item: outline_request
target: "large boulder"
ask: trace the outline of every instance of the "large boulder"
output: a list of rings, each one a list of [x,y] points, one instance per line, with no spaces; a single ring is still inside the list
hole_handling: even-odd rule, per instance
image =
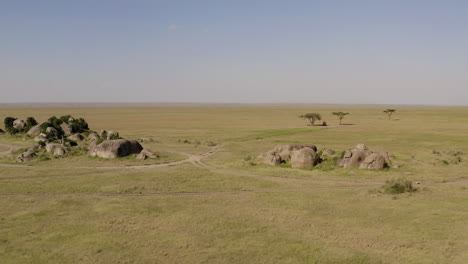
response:
[[[90,150],[90,155],[105,158],[111,158],[124,157],[133,154],[139,154],[144,148],[135,140],[130,140],[120,139],[118,140],[107,140],[98,145],[94,148]]]
[[[31,128],[30,129],[27,133],[27,134],[32,135],[36,135],[40,133],[41,131],[41,125],[44,123],[39,123],[38,125],[34,126]]]
[[[342,166],[345,168],[358,168],[363,160],[371,153],[365,145],[361,144],[360,144],[353,148],[354,149],[348,150],[346,151],[342,161]]]
[[[69,135],[72,134],[72,130],[71,126],[66,123],[62,123],[60,126],[62,129],[65,135]]]
[[[394,159],[393,155],[387,152],[376,152],[370,151],[364,144],[360,144],[350,150],[346,151],[343,158],[337,161],[337,165],[346,168],[376,169],[381,169],[388,168]]]
[[[22,163],[31,161],[36,155],[34,152],[30,151],[28,151],[21,153],[17,158],[16,160],[18,163]]]
[[[309,147],[305,147],[300,149],[292,151],[291,160],[291,164],[292,168],[300,168],[304,169],[307,168],[311,168],[316,165],[319,161],[320,159],[318,155],[315,150]]]
[[[280,157],[281,158],[281,162],[288,162],[291,158],[292,152],[296,150],[299,150],[303,148],[308,147],[315,151],[316,153],[317,149],[318,148],[314,145],[310,144],[287,144],[285,145],[278,145],[274,150]]]
[[[385,163],[385,158],[382,154],[378,153],[372,153],[366,157],[362,162],[359,167],[359,168],[366,169],[384,169],[387,165],[386,161]]]
[[[14,120],[13,125],[14,128],[20,130],[27,126],[27,123],[23,120],[19,119],[15,119],[17,120]]]
[[[139,159],[145,160],[149,158],[159,158],[159,156],[153,152],[147,149],[143,149],[137,156],[136,158]]]

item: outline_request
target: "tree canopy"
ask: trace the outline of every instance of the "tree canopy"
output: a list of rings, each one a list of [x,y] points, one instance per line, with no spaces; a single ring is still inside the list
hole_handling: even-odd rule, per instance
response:
[[[340,122],[340,126],[342,123],[342,119],[347,115],[351,113],[345,112],[333,112],[332,114],[338,117]]]
[[[388,120],[390,120],[393,113],[396,112],[396,109],[387,109],[382,112],[386,113],[388,116]]]
[[[299,118],[308,119],[312,126],[313,125],[315,124],[315,121],[321,120],[321,115],[317,113],[305,113],[307,114],[300,115]]]

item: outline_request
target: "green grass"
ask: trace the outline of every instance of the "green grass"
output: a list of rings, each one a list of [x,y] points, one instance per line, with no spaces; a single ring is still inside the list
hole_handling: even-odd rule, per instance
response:
[[[463,264],[468,262],[468,234],[465,229],[468,218],[468,191],[466,178],[468,145],[468,108],[452,107],[400,107],[389,122],[381,112],[386,106],[234,105],[99,105],[92,106],[45,105],[41,106],[0,106],[0,116],[35,117],[40,122],[52,115],[69,114],[86,119],[93,130],[104,129],[118,131],[122,137],[132,139],[147,137],[155,141],[141,144],[161,155],[161,159],[140,161],[131,157],[114,160],[69,155],[65,157],[31,162],[29,167],[0,167],[0,263],[7,263],[448,263]],[[362,142],[373,150],[389,151],[395,155],[401,168],[376,171],[337,168],[331,159],[310,170],[294,169],[287,165],[276,167],[261,164],[256,157],[280,144],[307,143],[316,144],[319,149],[330,148],[339,153]],[[218,152],[202,161],[207,167],[187,163],[166,167],[135,169],[128,166],[164,163],[186,159],[181,153],[202,154],[210,150],[209,141],[223,146]],[[382,186],[388,181],[400,178],[408,179],[418,191],[386,194]],[[30,137],[0,135],[0,153],[4,144],[26,147],[34,143]],[[296,116],[307,112],[319,112],[329,127],[312,127]],[[348,125],[339,126],[337,118],[330,113],[338,111],[351,112],[342,122]],[[1,158],[1,163],[15,164],[11,158]]]

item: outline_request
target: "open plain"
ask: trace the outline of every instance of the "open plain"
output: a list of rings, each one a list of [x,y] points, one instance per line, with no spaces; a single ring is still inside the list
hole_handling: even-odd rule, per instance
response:
[[[14,116],[24,118],[33,115],[39,122],[53,115],[71,115],[85,118],[93,129],[113,129],[128,139],[151,138],[152,142],[142,143],[159,154],[161,159],[144,161],[127,158],[107,160],[85,156],[36,160],[18,165],[11,157],[16,150],[33,144],[33,140],[20,136],[0,135],[0,263],[9,263],[448,263],[463,264],[468,262],[468,107],[393,106],[398,110],[389,121],[383,112],[385,106],[295,105],[114,105],[0,105],[0,117]],[[261,153],[285,143],[308,143],[340,152],[362,143],[373,149],[392,152],[400,167],[383,170],[346,169],[332,166],[319,166],[308,170],[291,168],[288,164],[275,167],[263,164],[255,158]],[[416,192],[392,195],[381,191],[385,181],[402,177],[413,182]],[[306,121],[297,117],[307,112],[319,112],[329,126],[308,126]],[[346,111],[352,113],[343,119],[343,126],[332,113],[336,111]]]

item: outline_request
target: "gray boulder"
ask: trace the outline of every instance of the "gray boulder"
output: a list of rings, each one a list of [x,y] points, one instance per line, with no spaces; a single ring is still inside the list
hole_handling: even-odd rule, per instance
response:
[[[364,144],[359,144],[351,150],[347,150],[343,158],[337,161],[337,165],[346,168],[376,169],[382,169],[390,167],[394,158],[396,158],[393,155],[387,152],[374,152],[369,150]],[[397,168],[397,165],[393,166]]]
[[[35,135],[40,133],[41,131],[41,125],[44,123],[40,123],[37,125],[32,127],[27,133],[27,134],[31,135]]]
[[[70,126],[71,125],[69,125],[66,123],[62,123],[60,126],[62,129],[65,135],[69,135],[72,134],[72,130]]]
[[[319,157],[315,150],[309,147],[305,147],[300,149],[299,149],[292,152],[291,159],[291,164],[292,168],[300,168],[304,169],[307,168],[311,168],[316,165],[319,161]]]
[[[315,145],[309,144],[287,144],[285,145],[278,145],[274,150],[280,157],[281,158],[281,162],[288,162],[291,158],[292,152],[303,148],[308,147],[315,151],[316,152],[317,151],[317,147]]]
[[[24,120],[16,119],[15,121],[14,119],[13,126],[14,128],[19,130],[23,129],[27,125],[25,121]]]
[[[118,140],[108,140],[104,141],[100,144],[93,148],[91,147],[89,154],[92,156],[96,156],[104,158],[111,158],[124,157],[133,154],[139,154],[144,148],[135,140],[130,140],[120,139]]]
[[[136,158],[139,159],[145,160],[149,158],[159,158],[159,156],[153,152],[147,149],[143,149],[137,156]]]
[[[22,153],[17,157],[16,162],[21,163],[23,163],[31,161],[36,155],[34,152],[30,151],[27,151]]]
[[[359,167],[359,168],[364,169],[383,169],[385,168],[387,164],[385,161],[385,157],[379,153],[371,153],[363,160]]]

